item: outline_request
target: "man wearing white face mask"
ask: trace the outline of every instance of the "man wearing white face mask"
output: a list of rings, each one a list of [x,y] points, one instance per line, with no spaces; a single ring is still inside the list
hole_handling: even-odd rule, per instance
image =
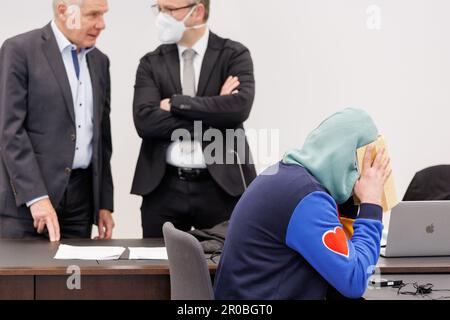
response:
[[[206,229],[228,220],[239,198],[257,175],[253,164],[243,128],[243,124],[249,117],[254,100],[255,88],[252,59],[249,50],[240,43],[219,37],[210,31],[207,25],[210,8],[210,0],[158,0],[153,7],[156,14],[156,27],[162,45],[142,58],[137,72],[133,110],[136,129],[143,141],[133,184],[132,193],[143,197],[142,212],[143,237],[161,237],[163,222],[170,221],[181,230]],[[234,140],[238,142],[230,145],[223,141],[223,148],[211,154],[206,152],[211,143],[194,132],[194,124],[198,120],[203,133],[209,129],[219,130],[225,138],[227,129],[236,130]],[[186,129],[192,134],[192,140],[172,140],[172,133],[178,129]],[[207,155],[214,155],[213,159]]]

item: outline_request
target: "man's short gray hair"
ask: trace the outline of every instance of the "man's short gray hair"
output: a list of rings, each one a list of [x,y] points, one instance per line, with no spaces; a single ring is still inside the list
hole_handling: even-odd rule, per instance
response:
[[[84,0],[53,0],[53,10],[56,16],[57,6],[62,3],[68,5],[66,6],[75,5],[81,6]]]
[[[206,23],[209,19],[210,13],[210,0],[192,0],[191,3],[194,4],[194,3],[199,4],[203,4],[205,8],[205,13],[204,20]]]

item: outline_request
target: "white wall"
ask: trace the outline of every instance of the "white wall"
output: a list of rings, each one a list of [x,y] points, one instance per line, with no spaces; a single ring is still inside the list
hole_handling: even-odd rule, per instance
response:
[[[347,106],[358,106],[364,108],[374,117],[381,131],[388,139],[399,196],[402,197],[410,180],[416,171],[427,166],[450,162],[450,150],[447,146],[450,139],[450,18],[450,2],[446,0],[286,0],[272,1],[250,0],[212,0],[211,30],[219,34],[242,42],[252,50],[256,70],[257,96],[252,115],[246,126],[253,129],[280,129],[280,156],[289,148],[300,146],[307,134],[327,116]],[[139,58],[158,45],[154,26],[154,18],[150,10],[150,0],[109,0],[110,12],[107,17],[107,28],[97,45],[112,59],[112,123],[114,148],[113,167],[116,189],[116,238],[132,238],[141,236],[139,207],[140,199],[129,194],[140,143],[132,123],[132,104],[134,79]],[[51,18],[51,0],[16,1],[0,0],[0,43],[10,36],[45,25]],[[369,16],[366,11],[370,5],[377,5],[381,10],[381,30],[370,30],[366,27]]]

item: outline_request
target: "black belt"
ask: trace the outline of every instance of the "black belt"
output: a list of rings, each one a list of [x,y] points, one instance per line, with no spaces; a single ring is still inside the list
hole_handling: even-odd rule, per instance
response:
[[[174,174],[178,176],[179,179],[185,181],[192,181],[201,180],[210,177],[210,175],[208,169],[202,169],[186,168],[176,167],[171,165],[167,165],[167,171]]]
[[[87,176],[93,175],[92,174],[92,168],[90,165],[88,168],[84,169],[72,169],[70,174],[70,178],[73,179],[80,177]]]

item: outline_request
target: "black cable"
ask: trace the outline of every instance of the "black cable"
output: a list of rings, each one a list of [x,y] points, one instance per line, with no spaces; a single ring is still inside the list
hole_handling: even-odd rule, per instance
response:
[[[218,251],[214,251],[208,258],[210,260],[214,263],[217,264],[220,262],[216,260],[216,258],[221,256],[222,252],[222,250],[216,250]]]
[[[434,285],[430,283],[420,285],[416,282],[412,282],[414,283],[405,283],[398,286],[395,288],[398,288],[397,294],[400,295],[423,296],[421,297],[429,298],[432,300],[435,300],[450,299],[450,297],[444,296],[438,298],[434,298],[434,299],[429,297],[430,294],[434,292],[450,292],[450,289],[433,289]],[[402,291],[404,288],[408,286],[408,285],[412,285],[415,290],[416,291]]]

